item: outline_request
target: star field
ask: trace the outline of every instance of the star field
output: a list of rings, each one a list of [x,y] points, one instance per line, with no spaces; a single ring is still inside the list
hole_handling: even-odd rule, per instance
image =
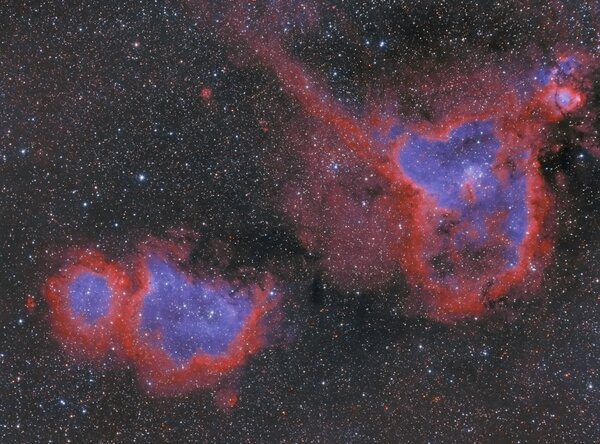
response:
[[[279,1],[141,0],[7,2],[0,9],[0,340],[0,442],[51,442],[364,443],[425,442],[597,442],[600,438],[600,155],[598,132],[600,125],[600,5],[591,1]],[[169,272],[154,269],[154,288],[143,267],[151,252]],[[468,194],[477,166],[484,170],[480,185],[494,188]],[[508,214],[513,216],[513,228],[493,229]],[[470,147],[482,145],[478,154],[461,158]],[[71,294],[73,306],[56,299]],[[484,203],[472,211],[478,192]],[[447,147],[457,151],[449,165]],[[525,271],[503,277],[512,268]]]

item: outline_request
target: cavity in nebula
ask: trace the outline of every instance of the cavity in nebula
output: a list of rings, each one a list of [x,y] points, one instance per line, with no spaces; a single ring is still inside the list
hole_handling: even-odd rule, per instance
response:
[[[506,268],[512,268],[518,261],[519,247],[525,236],[527,225],[526,179],[523,171],[509,170],[505,180],[501,180],[495,167],[496,154],[502,145],[495,134],[493,120],[467,122],[454,129],[446,140],[431,139],[417,134],[411,136],[399,154],[399,161],[405,173],[420,187],[436,200],[438,209],[447,210],[447,216],[439,220],[439,232],[448,234],[452,242],[444,249],[446,254],[454,252],[460,256],[482,254],[488,247],[493,246],[494,256],[499,257]],[[449,263],[438,256],[438,265]],[[450,270],[437,267],[441,274]]]

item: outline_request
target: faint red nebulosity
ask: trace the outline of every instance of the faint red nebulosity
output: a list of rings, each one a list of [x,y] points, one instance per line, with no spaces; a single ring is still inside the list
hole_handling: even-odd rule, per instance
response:
[[[208,101],[210,101],[212,99],[213,95],[213,90],[212,88],[207,86],[203,86],[200,90],[200,96],[203,100]]]
[[[28,295],[26,299],[25,306],[27,310],[29,313],[33,313],[37,307],[37,303],[33,295]]]
[[[259,120],[259,125],[263,133],[268,133],[270,129],[270,125],[268,121],[264,120]]]
[[[237,391],[231,388],[222,388],[215,391],[214,397],[215,403],[217,407],[226,412],[231,410],[236,407],[239,401],[239,396]]]

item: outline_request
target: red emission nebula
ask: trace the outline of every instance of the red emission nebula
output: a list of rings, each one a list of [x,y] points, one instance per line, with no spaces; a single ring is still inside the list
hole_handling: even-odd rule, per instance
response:
[[[233,2],[217,26],[225,41],[247,49],[246,56],[272,73],[286,94],[301,107],[296,119],[281,130],[293,148],[278,160],[304,169],[297,177],[285,177],[277,202],[280,210],[293,222],[299,241],[320,259],[319,268],[338,288],[355,291],[385,289],[402,272],[411,289],[406,305],[407,313],[446,322],[485,315],[499,300],[521,297],[537,285],[553,248],[553,198],[542,176],[538,158],[548,146],[549,127],[586,109],[587,86],[585,79],[594,59],[583,51],[554,52],[543,65],[505,67],[493,65],[469,73],[439,72],[440,91],[447,85],[460,85],[461,92],[430,92],[432,85],[414,81],[414,88],[434,104],[434,117],[426,118],[393,105],[395,86],[382,86],[384,99],[367,99],[363,105],[343,105],[316,72],[312,72],[286,51],[284,39],[274,30],[268,40],[262,37],[278,18],[276,10],[250,22],[244,2]],[[194,264],[190,259],[191,242],[176,239],[144,241],[127,260],[111,260],[95,249],[73,250],[58,273],[47,280],[43,291],[49,303],[55,334],[72,354],[96,361],[112,356],[133,364],[144,389],[159,395],[173,395],[210,387],[230,377],[265,346],[280,296],[273,275],[241,269],[234,273]],[[216,396],[223,406],[235,406],[236,394],[228,390]],[[309,28],[317,23],[318,8],[308,9],[303,16]],[[211,86],[200,88],[201,100],[214,100]],[[210,4],[201,2],[195,14],[208,17]],[[263,131],[269,131],[271,122],[262,122]]]
[[[552,248],[551,217],[552,198],[544,182],[537,159],[544,144],[544,126],[580,108],[584,102],[583,94],[572,85],[559,85],[553,80],[533,94],[522,97],[507,91],[499,103],[483,107],[472,104],[457,107],[442,120],[434,122],[403,122],[385,115],[360,119],[325,101],[314,90],[307,76],[294,75],[292,80],[305,79],[306,85],[287,83],[290,92],[302,102],[309,113],[337,132],[337,142],[354,154],[387,184],[385,195],[374,203],[370,215],[387,235],[379,236],[381,243],[360,243],[365,249],[351,254],[372,260],[378,256],[394,258],[404,271],[414,289],[409,305],[411,311],[424,311],[428,316],[441,321],[452,321],[462,317],[482,315],[490,303],[508,295],[512,288],[534,284]],[[358,213],[328,222],[335,227],[343,224],[347,237],[370,238],[374,235]],[[286,211],[304,227],[312,224],[297,197],[302,194],[293,189],[286,201]],[[339,263],[345,255],[344,243],[326,241],[331,248],[323,252],[334,276],[345,267]],[[330,212],[345,214],[352,199],[340,196],[327,198],[328,204],[342,203]],[[333,188],[329,192],[348,194],[348,188]],[[317,225],[312,228],[318,232],[336,230]],[[286,64],[272,63],[273,69]],[[279,75],[284,76],[287,71],[279,70]]]
[[[298,226],[299,237],[309,251],[318,252],[323,267],[337,285],[354,289],[377,288],[399,265],[413,290],[407,305],[409,312],[446,322],[483,315],[498,300],[525,294],[541,280],[541,272],[552,250],[552,197],[542,177],[538,157],[546,146],[547,130],[551,125],[582,110],[587,86],[584,80],[592,59],[583,51],[557,52],[542,66],[496,67],[451,78],[440,76],[440,91],[445,84],[465,84],[459,95],[434,94],[441,116],[426,120],[392,113],[388,103],[376,101],[360,107],[342,105],[316,72],[312,72],[285,51],[285,33],[277,38],[278,13],[267,8],[259,18],[241,2],[232,11],[222,29],[224,37],[247,46],[249,54],[275,75],[284,90],[303,107],[306,125],[289,125],[287,140],[295,140],[296,152],[304,154],[305,180],[289,184],[281,202],[284,210]],[[361,183],[382,182],[380,196],[357,203]],[[353,170],[352,164],[363,164],[363,175],[344,185],[339,169]],[[486,94],[476,92],[484,84]],[[384,97],[394,96],[392,89]],[[372,173],[365,176],[364,167]]]
[[[267,274],[254,277],[254,283],[248,283],[246,279],[220,276],[200,267],[182,267],[190,255],[186,244],[152,240],[141,244],[135,256],[128,261],[111,261],[97,250],[78,250],[71,253],[66,265],[45,283],[44,294],[49,302],[55,334],[73,355],[97,362],[112,354],[122,361],[134,363],[141,385],[150,393],[161,395],[182,394],[198,388],[207,388],[230,376],[265,345],[270,312],[276,307],[278,298],[275,291],[273,278]],[[239,275],[256,275],[246,270]]]

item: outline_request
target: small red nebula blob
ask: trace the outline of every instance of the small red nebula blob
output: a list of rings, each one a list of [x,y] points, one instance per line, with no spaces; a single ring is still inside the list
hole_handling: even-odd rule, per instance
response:
[[[37,307],[37,303],[35,299],[32,295],[28,295],[25,303],[25,307],[29,313],[33,313]]]
[[[212,99],[213,95],[213,91],[211,87],[205,86],[201,88],[200,92],[200,96],[203,100],[208,101]]]
[[[123,268],[119,265],[110,261],[100,252],[93,250],[80,250],[72,252],[68,265],[53,276],[49,278],[43,288],[42,292],[49,304],[52,324],[55,335],[62,342],[69,352],[75,355],[92,360],[102,359],[114,344],[114,326],[120,317],[120,305],[124,297],[131,292],[131,281]],[[106,279],[111,295],[109,308],[107,313],[91,324],[82,316],[74,313],[70,301],[70,285],[83,273],[90,273],[99,277]]]
[[[265,133],[265,134],[269,132],[270,128],[269,122],[265,120],[259,120],[259,125],[263,133]]]
[[[239,401],[239,396],[236,390],[229,388],[224,388],[216,391],[214,398],[215,403],[218,408],[224,411],[229,411],[236,407]]]
[[[557,121],[562,119],[566,115],[575,111],[585,104],[585,96],[574,88],[567,86],[561,86],[551,82],[540,94],[540,105],[546,119],[550,121]]]

